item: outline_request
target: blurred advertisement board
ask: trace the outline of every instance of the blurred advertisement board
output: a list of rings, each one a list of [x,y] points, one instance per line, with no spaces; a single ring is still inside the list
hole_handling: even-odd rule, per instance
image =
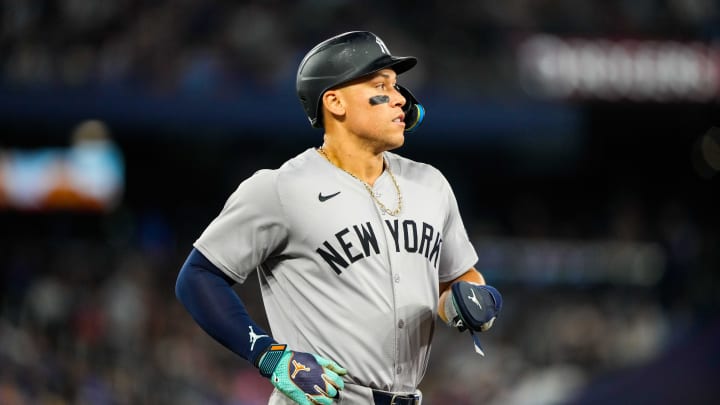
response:
[[[106,129],[100,121],[87,121],[78,126],[73,135],[73,142],[68,148],[42,148],[29,150],[17,149],[0,149],[0,209],[7,210],[40,211],[51,210],[108,211],[116,207],[121,199],[124,188],[125,176],[123,156],[121,152],[107,135]]]

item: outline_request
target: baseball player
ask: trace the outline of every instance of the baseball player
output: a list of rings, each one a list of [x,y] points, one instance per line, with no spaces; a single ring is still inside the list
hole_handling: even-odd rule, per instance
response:
[[[269,404],[420,404],[421,396],[418,386],[426,370],[436,315],[450,326],[473,333],[490,329],[503,303],[500,295],[473,266],[478,259],[464,227],[453,192],[445,177],[436,169],[389,152],[403,145],[406,135],[423,121],[425,110],[407,89],[397,84],[398,75],[414,67],[417,58],[393,56],[380,38],[370,32],[354,31],[327,39],[308,52],[297,71],[297,93],[313,128],[324,128],[324,142],[294,157],[275,170],[260,170],[240,184],[220,213],[201,234],[178,275],[175,293],[196,321],[213,338],[253,364],[275,386]],[[271,333],[262,329],[253,320],[231,285],[244,282],[252,271],[257,271]]]

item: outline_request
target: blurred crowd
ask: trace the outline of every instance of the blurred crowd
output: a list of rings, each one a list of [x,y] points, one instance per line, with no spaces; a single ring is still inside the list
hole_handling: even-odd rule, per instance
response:
[[[48,259],[36,260],[40,254],[35,247],[18,248],[6,268],[0,334],[0,403],[5,404],[216,404],[257,404],[267,400],[271,386],[242,361],[227,354],[197,329],[173,296],[173,264],[179,263],[167,256],[131,250],[117,251],[100,242],[83,241],[58,245],[41,256]]]
[[[508,93],[516,87],[514,53],[519,41],[529,33],[546,32],[572,36],[595,36],[713,41],[720,37],[720,8],[713,0],[573,1],[531,1],[525,0],[468,2],[460,6],[438,1],[357,2],[316,0],[247,2],[186,0],[176,1],[92,0],[3,0],[0,28],[0,65],[3,88],[41,88],[49,86],[74,88],[95,87],[110,91],[140,91],[152,94],[184,94],[225,97],[247,92],[291,88],[298,62],[311,45],[330,35],[354,29],[372,30],[382,37],[396,53],[417,55],[424,62],[407,77],[416,85],[441,90],[457,90]]]

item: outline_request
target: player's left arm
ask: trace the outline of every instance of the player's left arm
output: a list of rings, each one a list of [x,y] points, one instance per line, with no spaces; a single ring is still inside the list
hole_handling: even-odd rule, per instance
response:
[[[482,285],[486,284],[485,280],[483,276],[479,271],[472,267],[467,271],[456,278],[450,281],[446,282],[441,282],[439,290],[441,295],[448,290],[450,286],[454,283],[459,281],[463,281],[470,282]]]
[[[451,187],[445,179],[445,186],[448,208],[443,229],[444,238],[439,277],[442,282],[439,283],[439,296],[438,316],[449,326],[454,327],[461,331],[469,330],[474,342],[475,351],[484,356],[479,340],[475,332],[481,332],[490,329],[495,321],[502,306],[502,298],[497,289],[488,285],[480,272],[471,265],[479,259],[469,239],[460,214],[458,204]],[[456,277],[456,270],[464,268],[468,266],[466,271]]]
[[[502,297],[496,288],[487,285],[483,275],[473,267],[456,278],[447,282],[441,282],[439,286],[440,296],[438,314],[443,321],[450,326],[456,327],[461,330],[469,329],[473,331],[485,331],[491,328],[502,307]]]

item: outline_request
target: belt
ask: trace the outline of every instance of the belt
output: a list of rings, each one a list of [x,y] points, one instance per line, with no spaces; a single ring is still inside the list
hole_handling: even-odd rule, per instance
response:
[[[414,394],[397,394],[390,392],[381,391],[377,390],[372,390],[374,405],[419,405],[421,399],[420,395]]]

